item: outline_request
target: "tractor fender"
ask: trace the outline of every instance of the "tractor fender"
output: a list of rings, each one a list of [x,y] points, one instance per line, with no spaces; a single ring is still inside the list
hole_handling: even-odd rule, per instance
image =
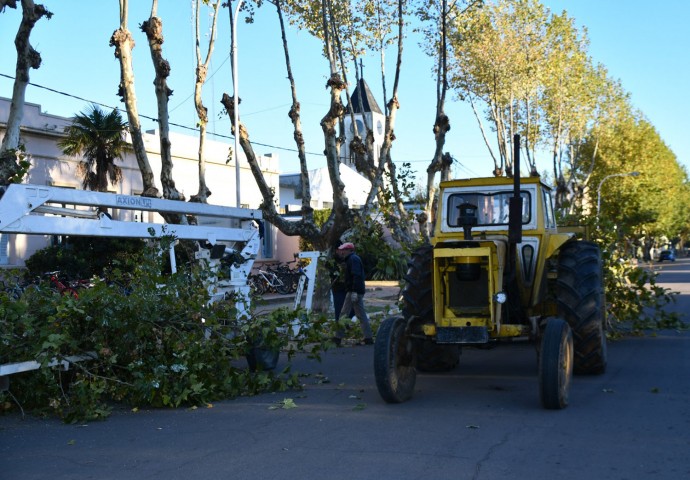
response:
[[[550,258],[567,242],[574,238],[574,233],[559,233],[550,235],[546,247],[546,258]]]

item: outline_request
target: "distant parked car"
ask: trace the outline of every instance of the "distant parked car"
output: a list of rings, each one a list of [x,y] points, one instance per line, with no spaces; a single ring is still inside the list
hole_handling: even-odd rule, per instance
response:
[[[659,255],[659,262],[663,262],[664,260],[675,261],[676,259],[676,255],[674,250],[662,250]]]

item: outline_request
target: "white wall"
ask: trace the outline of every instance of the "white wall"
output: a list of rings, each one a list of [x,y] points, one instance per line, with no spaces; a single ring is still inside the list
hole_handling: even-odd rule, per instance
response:
[[[81,181],[75,173],[80,159],[63,155],[56,142],[63,136],[64,128],[71,124],[71,119],[42,113],[40,105],[26,103],[21,132],[21,139],[25,146],[32,165],[24,183],[75,188],[81,188]],[[210,205],[236,206],[236,185],[235,162],[226,163],[231,144],[207,138],[205,143],[206,157],[206,183],[212,194],[209,198]],[[187,199],[198,192],[198,136],[170,133],[173,159],[173,176],[177,188]],[[7,263],[12,266],[21,266],[30,255],[49,244],[49,236],[10,235],[7,244]],[[112,189],[117,193],[138,195],[142,190],[142,180],[134,154],[130,150],[121,161],[116,162],[123,170],[123,181]],[[242,152],[240,152],[240,169],[241,203],[251,208],[258,208],[262,200],[260,192]],[[277,155],[265,155],[258,159],[267,181],[274,191],[279,192],[279,159]],[[144,140],[150,164],[155,176],[159,176],[161,169],[159,138],[155,132],[144,134]],[[4,137],[10,104],[10,99],[0,97],[0,140]],[[272,228],[273,234],[273,249],[272,256],[276,256],[276,230]],[[163,221],[158,215],[154,213],[153,218],[143,218],[148,221]],[[156,180],[157,186],[161,192],[160,180]]]

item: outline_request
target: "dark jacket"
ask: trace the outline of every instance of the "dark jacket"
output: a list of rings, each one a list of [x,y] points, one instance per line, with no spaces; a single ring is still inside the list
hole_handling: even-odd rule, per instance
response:
[[[346,257],[345,262],[345,283],[348,292],[354,292],[360,294],[365,294],[365,274],[362,261],[354,252]]]
[[[332,265],[332,268],[330,273],[331,277],[331,287],[332,291],[337,292],[347,292],[346,276],[345,269],[346,271],[345,259],[340,258],[336,256]]]

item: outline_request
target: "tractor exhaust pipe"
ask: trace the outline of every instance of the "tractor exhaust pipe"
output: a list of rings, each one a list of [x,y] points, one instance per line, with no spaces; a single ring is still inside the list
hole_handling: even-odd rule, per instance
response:
[[[513,168],[514,192],[513,196],[509,201],[509,244],[516,245],[522,242],[522,220],[523,200],[520,194],[520,135],[515,134],[513,138],[514,156]]]
[[[514,153],[513,158],[513,179],[514,191],[513,195],[509,200],[508,260],[505,272],[505,286],[507,294],[507,312],[510,322],[524,322],[524,312],[520,305],[520,293],[517,280],[518,244],[522,242],[522,221],[523,199],[520,194],[520,136],[516,134],[513,138]]]

